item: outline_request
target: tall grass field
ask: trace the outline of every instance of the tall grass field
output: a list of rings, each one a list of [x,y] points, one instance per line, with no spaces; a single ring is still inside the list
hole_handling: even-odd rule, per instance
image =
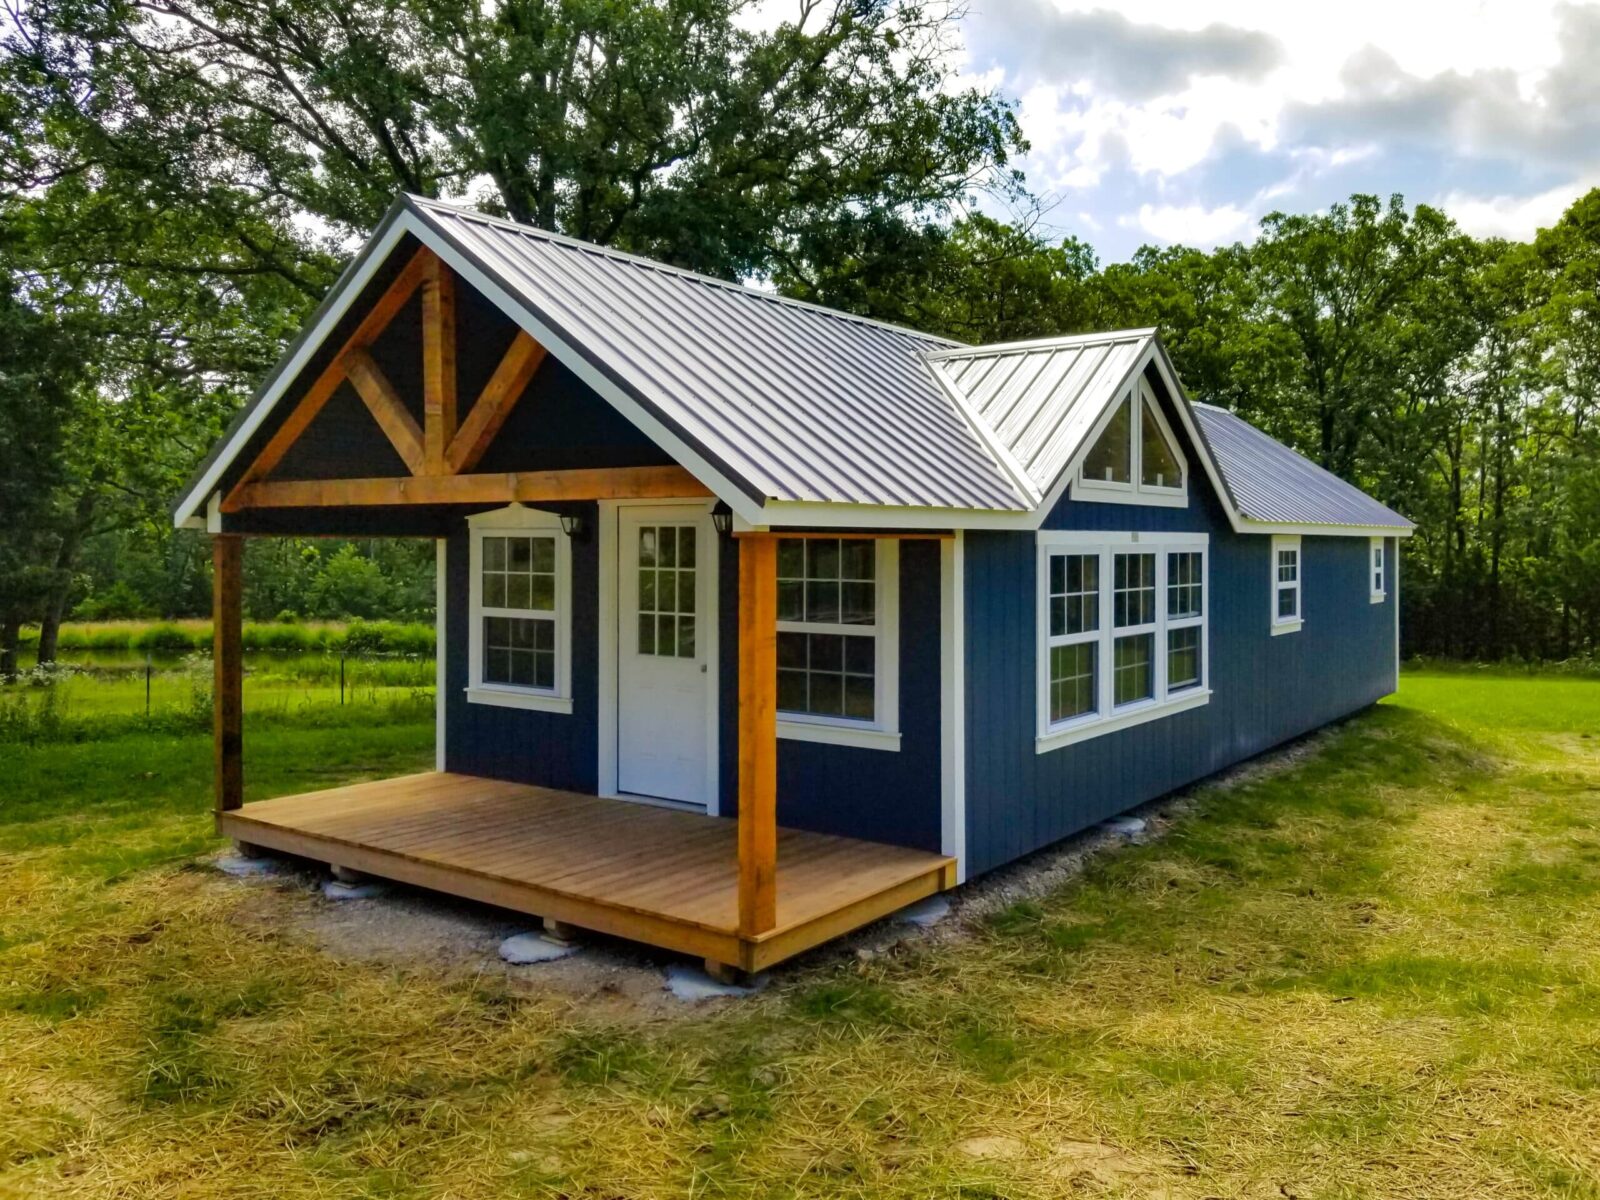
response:
[[[210,868],[209,741],[201,734],[144,732],[79,744],[6,745],[0,807],[0,1196],[450,1197],[1371,1198],[1600,1197],[1600,684],[1590,679],[1429,670],[1404,674],[1399,696],[1183,799],[1159,839],[1102,851],[1058,890],[869,958],[828,950],[783,967],[756,997],[688,1010],[634,1010],[600,984],[581,995],[501,972],[337,958],[304,930],[322,900],[298,887],[224,880]],[[246,733],[250,798],[424,768],[431,756],[431,724],[402,718],[311,728],[284,720]]]

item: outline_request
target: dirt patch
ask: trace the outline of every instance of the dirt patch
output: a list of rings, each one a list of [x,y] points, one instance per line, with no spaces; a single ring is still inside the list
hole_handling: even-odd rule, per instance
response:
[[[273,914],[258,910],[241,918],[256,923],[271,922],[284,937],[303,938],[337,961],[377,965],[400,970],[493,980],[514,991],[565,1000],[591,1014],[643,1018],[687,1016],[720,1003],[686,1004],[665,991],[664,968],[682,958],[629,942],[593,935],[585,938],[580,953],[558,961],[515,967],[499,959],[498,947],[507,936],[540,929],[538,921],[513,912],[397,884],[386,884],[384,894],[376,898],[332,901],[323,897],[320,889],[327,876],[313,864],[294,863],[267,879],[226,879],[223,886],[273,889],[286,901]]]

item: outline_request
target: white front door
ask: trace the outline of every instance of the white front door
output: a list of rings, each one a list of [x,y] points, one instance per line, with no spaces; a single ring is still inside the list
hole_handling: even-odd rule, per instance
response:
[[[707,806],[711,801],[715,739],[713,703],[715,694],[716,546],[714,530],[706,509],[697,507],[639,506],[619,509],[618,566],[618,712],[617,785],[620,792]]]

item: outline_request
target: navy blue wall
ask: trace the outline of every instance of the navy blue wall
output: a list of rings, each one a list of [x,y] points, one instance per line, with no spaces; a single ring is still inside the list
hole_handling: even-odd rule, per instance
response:
[[[903,542],[900,548],[900,748],[898,752],[779,739],[778,753],[778,817],[780,825],[937,851],[940,847],[941,754],[940,691],[940,553],[937,541]],[[737,769],[738,541],[724,543],[720,574],[720,750],[721,812],[731,816],[737,812]]]
[[[1210,702],[1200,707],[1047,752],[1036,754],[1037,540],[1030,534],[968,532],[966,536],[968,875],[985,871],[1366,706],[1394,689],[1393,539],[1385,558],[1391,583],[1382,604],[1371,603],[1367,538],[1303,537],[1303,625],[1299,633],[1270,635],[1271,537],[1233,534],[1206,481],[1193,473],[1190,506],[1182,509],[1062,501],[1044,524],[1051,529],[1202,531],[1210,533]]]
[[[597,624],[598,558],[596,536],[572,543],[572,714],[556,714],[467,702],[464,692],[468,681],[469,537],[463,521],[447,541],[446,688],[446,770],[592,793],[597,789],[598,722],[598,628]],[[595,528],[597,505],[571,506],[583,512],[590,530]]]

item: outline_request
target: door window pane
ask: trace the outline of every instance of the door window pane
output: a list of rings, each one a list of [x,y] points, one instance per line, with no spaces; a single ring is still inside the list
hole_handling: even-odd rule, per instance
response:
[[[697,533],[695,526],[641,526],[637,551],[639,630],[637,648],[638,654],[665,657],[694,658],[697,646],[696,609],[696,575]]]

